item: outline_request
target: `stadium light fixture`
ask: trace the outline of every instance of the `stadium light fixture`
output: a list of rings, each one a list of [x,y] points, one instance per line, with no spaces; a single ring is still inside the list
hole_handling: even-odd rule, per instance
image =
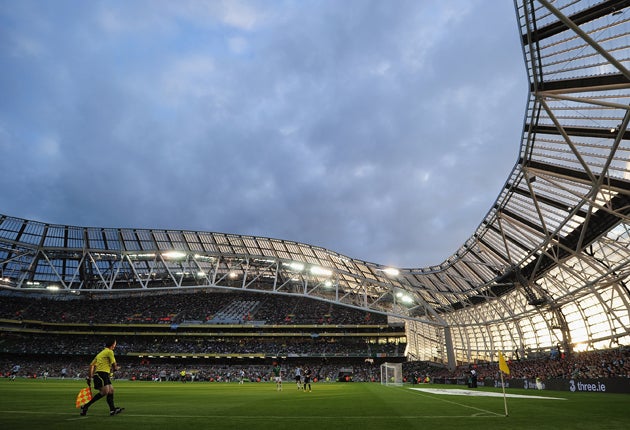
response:
[[[300,271],[304,270],[304,264],[299,262],[291,262],[287,264],[286,264],[290,269],[296,271],[300,272]]]
[[[381,270],[386,274],[392,276],[397,276],[401,273],[400,272],[398,269],[390,267],[388,267],[384,269]]]
[[[193,257],[195,260],[206,261],[213,261],[214,259],[213,257],[204,255],[196,254],[195,253]]]
[[[402,291],[398,291],[395,293],[395,297],[401,302],[406,304],[410,304],[414,301],[412,297],[408,294]]]
[[[310,273],[317,276],[331,276],[333,272],[329,269],[324,268],[317,266],[312,266],[310,269]]]
[[[144,258],[155,258],[156,255],[153,253],[143,253],[139,254],[128,254],[129,258],[133,259]]]
[[[179,251],[170,251],[168,252],[162,253],[162,256],[169,259],[180,259],[185,258],[187,254],[185,252]]]

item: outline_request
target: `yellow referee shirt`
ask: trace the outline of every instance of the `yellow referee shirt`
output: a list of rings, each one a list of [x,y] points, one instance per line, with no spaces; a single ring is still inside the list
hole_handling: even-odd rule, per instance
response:
[[[90,365],[95,367],[95,372],[111,372],[112,365],[116,363],[113,350],[109,348],[104,348],[101,352],[97,354],[93,360]]]

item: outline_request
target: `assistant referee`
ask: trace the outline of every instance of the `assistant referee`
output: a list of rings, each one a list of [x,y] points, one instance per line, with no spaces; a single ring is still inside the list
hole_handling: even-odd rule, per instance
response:
[[[80,415],[85,416],[90,406],[101,398],[105,396],[110,410],[110,415],[116,415],[122,412],[125,408],[116,408],[114,402],[114,389],[110,377],[110,373],[119,369],[113,352],[116,346],[116,339],[110,339],[105,342],[105,348],[95,356],[90,365],[88,377],[86,377],[87,386],[91,386],[91,381],[93,380],[95,389],[100,391],[90,401],[81,407]]]

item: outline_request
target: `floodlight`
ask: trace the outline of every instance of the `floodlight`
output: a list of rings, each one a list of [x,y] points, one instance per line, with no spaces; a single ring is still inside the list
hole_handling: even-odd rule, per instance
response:
[[[331,270],[317,266],[312,266],[310,269],[311,274],[319,276],[331,276],[333,272]]]
[[[163,253],[162,256],[171,259],[181,259],[185,257],[186,257],[187,254],[185,252],[179,251],[170,251]]]
[[[398,276],[400,273],[398,269],[389,267],[382,270],[382,271],[388,275],[393,276]]]
[[[290,262],[292,263],[288,263],[289,268],[290,268],[295,271],[302,271],[304,268],[304,264],[299,262]]]

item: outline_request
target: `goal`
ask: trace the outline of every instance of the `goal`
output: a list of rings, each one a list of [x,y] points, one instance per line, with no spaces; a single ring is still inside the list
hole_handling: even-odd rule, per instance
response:
[[[388,363],[386,362],[380,365],[381,379],[381,384],[385,385],[402,386],[402,363]]]

